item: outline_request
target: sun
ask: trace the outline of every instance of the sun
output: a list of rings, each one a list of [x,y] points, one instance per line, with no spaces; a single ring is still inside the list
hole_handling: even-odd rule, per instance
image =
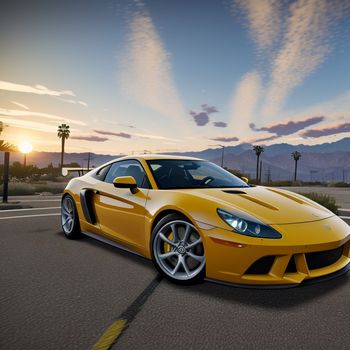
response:
[[[27,154],[25,153],[30,153],[32,150],[33,149],[32,144],[27,141],[24,141],[19,144],[19,149],[22,153]]]

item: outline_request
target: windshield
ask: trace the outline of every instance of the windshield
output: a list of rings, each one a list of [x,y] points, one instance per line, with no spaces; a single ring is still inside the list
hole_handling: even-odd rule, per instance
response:
[[[183,189],[190,188],[215,188],[250,187],[245,182],[222,168],[208,161],[194,160],[163,160],[148,160],[147,162],[153,174],[155,180],[159,189],[175,189],[179,188]]]

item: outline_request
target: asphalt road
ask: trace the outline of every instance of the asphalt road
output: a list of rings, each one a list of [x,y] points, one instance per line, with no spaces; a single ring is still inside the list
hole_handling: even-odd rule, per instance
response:
[[[0,349],[36,349],[91,349],[100,339],[105,340],[96,349],[107,349],[109,333],[118,332],[119,320],[128,320],[122,326],[123,331],[111,349],[244,349],[266,348],[293,349],[328,348],[349,349],[350,339],[350,274],[328,282],[297,288],[277,290],[259,290],[238,288],[214,284],[207,282],[197,286],[185,287],[173,285],[164,280],[159,280],[151,262],[89,238],[72,241],[64,238],[59,226],[59,197],[23,197],[35,209],[14,211],[4,210],[0,212]]]

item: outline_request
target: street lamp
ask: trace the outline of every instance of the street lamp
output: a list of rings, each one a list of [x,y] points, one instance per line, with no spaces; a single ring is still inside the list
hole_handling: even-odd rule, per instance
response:
[[[220,145],[216,144],[217,145],[208,145],[211,146],[221,147],[222,148],[221,161],[221,166],[223,169],[224,165],[224,153],[225,147],[224,145]]]
[[[26,141],[24,141],[20,143],[19,147],[20,153],[21,151],[24,155],[24,160],[23,165],[25,169],[26,166],[26,162],[27,154],[31,152],[32,150],[32,144]]]

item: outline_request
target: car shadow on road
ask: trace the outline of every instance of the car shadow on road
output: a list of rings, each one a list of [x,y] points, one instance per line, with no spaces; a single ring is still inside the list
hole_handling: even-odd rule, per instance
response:
[[[202,284],[188,287],[188,290],[194,293],[202,294],[209,297],[221,299],[231,302],[257,306],[264,308],[274,309],[281,308],[292,308],[321,298],[332,293],[336,293],[339,289],[346,288],[346,285],[350,283],[350,276],[347,274],[328,281],[318,283],[310,285],[300,286],[292,288],[272,289],[252,289],[234,286],[222,285],[208,281]],[[174,288],[184,288],[181,286],[177,286]]]

